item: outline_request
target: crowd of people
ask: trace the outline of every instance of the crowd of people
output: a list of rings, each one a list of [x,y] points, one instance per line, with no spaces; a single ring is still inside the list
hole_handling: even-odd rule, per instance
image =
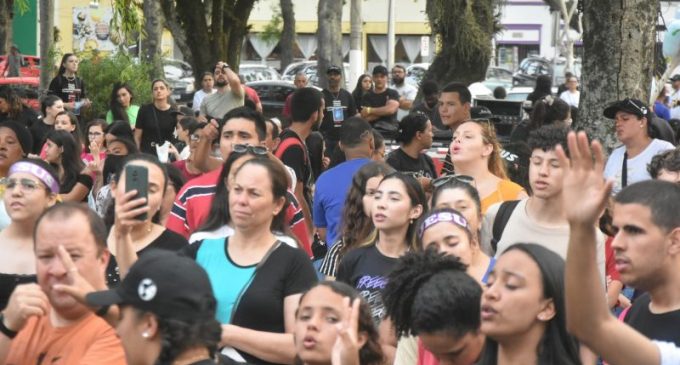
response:
[[[465,84],[424,81],[419,90],[405,82],[405,68],[378,66],[358,79],[354,91],[342,89],[342,68],[330,65],[327,70],[327,87],[320,91],[307,85],[307,75],[299,74],[281,117],[265,119],[259,99],[224,61],[203,75],[191,107],[177,106],[165,79],[153,80],[150,90],[134,90],[123,81],[112,85],[109,110],[101,119],[82,120],[90,104],[75,55],[66,53],[38,113],[30,109],[12,89],[0,88],[0,267],[0,364],[331,364],[335,365],[534,364],[680,364],[680,149],[661,133],[673,126],[653,115],[663,109],[629,97],[602,107],[602,117],[610,121],[620,145],[605,159],[603,147],[578,130],[579,81],[571,75],[556,96],[541,78],[530,98],[531,114],[511,132],[509,143],[527,150],[526,170],[509,167],[489,109],[472,106],[472,95]],[[451,141],[444,162],[428,154],[435,138]],[[150,104],[135,105],[135,93],[151,92]]]

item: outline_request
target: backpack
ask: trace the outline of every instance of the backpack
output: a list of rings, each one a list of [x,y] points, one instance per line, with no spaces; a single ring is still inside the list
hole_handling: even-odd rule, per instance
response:
[[[502,202],[495,217],[493,224],[492,231],[491,247],[492,247],[494,254],[497,250],[497,246],[502,236],[502,234],[514,210],[520,201],[521,200],[511,200]]]
[[[302,147],[304,158],[304,163],[307,163],[307,151],[306,146],[304,146],[298,138],[292,137],[291,138],[287,138],[282,141],[274,153],[274,154],[280,161],[282,158],[282,156],[288,147],[295,145]]]

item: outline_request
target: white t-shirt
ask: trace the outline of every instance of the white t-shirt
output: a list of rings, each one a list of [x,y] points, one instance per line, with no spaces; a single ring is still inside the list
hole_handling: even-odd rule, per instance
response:
[[[405,82],[399,87],[395,85],[392,85],[392,88],[398,92],[400,97],[404,97],[407,100],[414,101],[417,95],[418,91],[415,87]],[[409,109],[403,109],[399,108],[397,112],[397,120],[399,121],[405,116],[409,114]]]
[[[566,90],[560,94],[560,98],[564,101],[571,106],[577,107],[578,109],[580,97],[580,91],[578,91],[578,90],[573,93],[568,90]]]
[[[194,93],[192,108],[195,111],[200,111],[200,106],[203,99],[206,95],[209,95],[202,89],[201,89]],[[211,92],[214,92],[214,88],[213,91]]]
[[[207,239],[224,238],[232,236],[235,233],[233,228],[227,225],[225,225],[213,231],[199,231],[194,233],[190,236],[188,240],[190,244]],[[274,233],[275,237],[282,242],[294,248],[298,248],[299,246],[296,240],[290,236],[284,235],[280,233]]]
[[[658,347],[660,355],[660,361],[659,365],[676,365],[680,364],[680,348],[675,346],[673,343],[657,341],[652,342]]]
[[[671,109],[670,111],[671,115],[671,119],[680,119],[680,90],[675,90],[671,93],[670,98],[670,103]]]
[[[652,179],[647,170],[648,165],[654,156],[661,152],[676,148],[670,142],[657,139],[653,139],[652,141],[643,152],[633,158],[627,159],[627,185],[642,181]],[[626,151],[625,146],[621,146],[613,150],[607,161],[604,172],[605,178],[614,180],[613,194],[617,193],[623,188],[621,178],[622,178],[623,156]]]
[[[526,210],[527,202],[529,198],[525,198],[520,201],[513,211],[504,229],[495,254],[497,258],[508,248],[515,243],[533,243],[538,244],[556,253],[561,257],[566,260],[569,240],[570,229],[568,224],[552,226],[541,225],[529,217]],[[493,224],[501,203],[496,203],[488,208],[483,221],[482,230],[482,249],[490,254]],[[603,284],[604,283],[605,271],[605,236],[597,229],[597,261],[598,267]]]

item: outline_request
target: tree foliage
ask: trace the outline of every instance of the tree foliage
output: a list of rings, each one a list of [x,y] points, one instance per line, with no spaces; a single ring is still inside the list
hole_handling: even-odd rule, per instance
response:
[[[78,73],[87,87],[87,96],[92,101],[92,105],[85,113],[85,121],[94,118],[103,118],[108,110],[110,97],[113,85],[117,82],[127,82],[131,87],[134,93],[133,104],[139,105],[151,102],[151,83],[150,74],[151,64],[138,62],[124,53],[118,53],[105,57],[98,53],[94,53],[92,57],[86,58],[81,58]]]
[[[491,58],[493,34],[499,31],[499,15],[496,11],[499,0],[462,0],[458,1],[440,0],[427,0],[426,10],[432,31],[438,38],[441,46],[425,77],[434,80],[440,84],[445,84],[452,81],[460,81],[468,84],[478,81],[483,80]]]

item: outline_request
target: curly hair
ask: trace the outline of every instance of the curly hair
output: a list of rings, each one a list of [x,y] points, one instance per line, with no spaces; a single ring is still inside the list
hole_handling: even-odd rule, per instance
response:
[[[531,151],[538,149],[545,151],[549,151],[554,150],[557,145],[561,145],[568,157],[569,155],[567,140],[567,135],[570,130],[569,128],[559,124],[557,125],[545,125],[537,129],[530,132],[528,141],[528,145]]]
[[[478,331],[480,326],[480,305],[482,288],[473,278],[466,273],[466,267],[457,257],[438,253],[434,249],[416,252],[410,252],[400,258],[396,266],[389,275],[387,284],[383,291],[383,300],[387,314],[391,319],[398,336],[445,331],[457,337]]]
[[[680,148],[676,148],[658,154],[653,157],[651,161],[647,166],[647,170],[653,179],[657,179],[661,170],[665,170],[671,172],[680,172]]]
[[[222,330],[219,322],[213,318],[200,321],[192,321],[191,323],[173,318],[167,318],[152,314],[158,320],[158,329],[161,339],[161,348],[157,363],[162,364],[170,364],[181,354],[188,349],[199,347],[205,347],[208,351],[211,358],[215,357],[217,352]],[[133,308],[136,313],[137,318],[141,319],[146,313],[150,313],[137,308]]]
[[[385,176],[395,171],[392,167],[383,162],[371,162],[360,168],[353,176],[351,185],[347,195],[343,209],[341,235],[343,242],[342,254],[361,244],[373,240],[368,239],[374,229],[371,218],[364,213],[363,198],[366,192],[366,187],[367,181],[371,178],[379,176]]]
[[[316,287],[323,286],[328,288],[335,293],[344,297],[348,297],[351,304],[357,297],[361,301],[359,313],[359,325],[358,331],[362,332],[366,335],[367,339],[366,343],[359,349],[359,363],[362,365],[378,365],[383,363],[384,359],[383,351],[380,343],[378,330],[373,321],[370,308],[368,304],[358,291],[352,287],[344,283],[336,281],[321,281],[301,295],[300,304],[308,292]],[[297,357],[296,364],[302,364],[301,360]]]
[[[18,119],[23,109],[23,106],[19,97],[9,86],[2,86],[0,89],[0,98],[5,100],[9,107],[8,115],[10,119]]]

